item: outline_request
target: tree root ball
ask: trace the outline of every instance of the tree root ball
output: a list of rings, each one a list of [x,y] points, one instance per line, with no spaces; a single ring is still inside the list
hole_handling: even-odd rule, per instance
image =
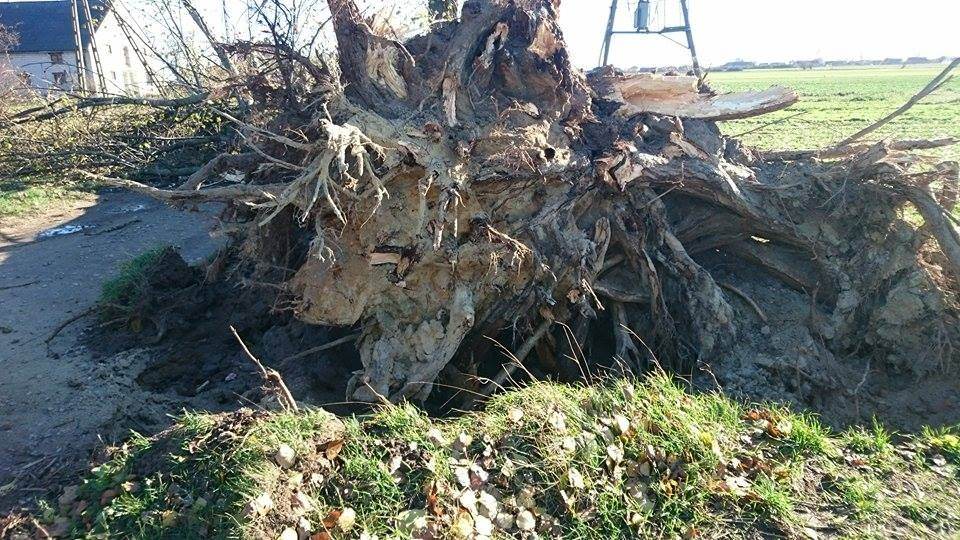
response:
[[[883,392],[871,390],[876,372],[930,380],[957,366],[956,279],[960,236],[928,187],[939,169],[925,170],[897,143],[860,144],[825,160],[809,155],[766,157],[721,134],[715,121],[779,109],[797,100],[787,89],[718,97],[689,77],[627,75],[608,68],[585,75],[572,67],[557,20],[558,0],[468,0],[458,21],[444,22],[404,43],[374,33],[351,0],[330,0],[339,54],[338,70],[320,64],[296,72],[311,82],[299,86],[298,107],[246,122],[242,184],[211,190],[211,197],[236,200],[232,217],[248,224],[237,233],[247,260],[262,279],[279,283],[299,318],[312,324],[360,327],[358,345],[364,368],[350,383],[351,400],[426,400],[437,383],[466,389],[461,397],[488,393],[513,377],[595,378],[604,371],[637,372],[658,366],[764,397],[859,400],[864,414],[879,406]],[[166,198],[203,198],[202,179],[192,178],[187,191],[166,192]],[[903,218],[905,206],[915,207],[925,219],[920,229]],[[770,396],[749,385],[765,379]]]

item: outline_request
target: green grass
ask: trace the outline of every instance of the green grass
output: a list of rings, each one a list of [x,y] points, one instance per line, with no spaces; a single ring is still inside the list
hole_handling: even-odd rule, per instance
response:
[[[841,479],[837,485],[837,490],[843,503],[858,517],[862,518],[871,516],[879,512],[881,507],[880,497],[882,486],[879,482],[871,478],[854,477]]]
[[[67,201],[99,187],[93,182],[72,178],[71,170],[77,169],[150,182],[156,180],[158,172],[199,166],[215,155],[216,145],[215,141],[184,147],[178,146],[180,138],[215,136],[223,130],[223,120],[211,110],[201,111],[190,108],[172,111],[132,106],[76,110],[51,119],[17,124],[8,122],[0,131],[0,219],[34,214],[60,201]],[[13,104],[9,114],[41,105],[40,101]]]
[[[276,538],[283,530],[305,520],[320,538],[355,538],[362,532],[382,538],[410,538],[411,530],[426,525],[436,537],[455,538],[483,523],[494,500],[497,513],[514,520],[528,511],[541,537],[580,538],[798,536],[812,521],[843,537],[948,537],[960,533],[960,517],[954,500],[960,480],[893,452],[902,447],[929,453],[954,444],[946,432],[929,432],[914,438],[896,439],[878,426],[860,431],[833,433],[811,416],[795,414],[784,408],[737,403],[717,393],[693,394],[663,373],[640,381],[612,381],[594,387],[539,383],[495,397],[483,411],[445,420],[431,419],[413,405],[385,406],[372,413],[338,420],[319,410],[271,413],[244,411],[223,415],[185,414],[172,429],[151,439],[135,436],[83,480],[77,500],[61,506],[50,504],[42,520],[69,524],[75,536],[159,538]],[[849,459],[853,446],[866,452],[886,452],[891,466],[882,468]],[[296,450],[295,466],[282,468],[272,458],[283,443]],[[265,495],[274,503],[271,511],[251,517],[247,503]],[[339,518],[352,512],[356,515],[353,526]],[[518,536],[516,525],[498,536]]]
[[[841,434],[841,438],[847,450],[858,456],[862,456],[871,466],[880,469],[888,468],[895,463],[894,456],[893,434],[886,430],[875,418],[870,427],[855,426],[848,429]]]
[[[960,465],[960,426],[952,428],[924,428],[920,437],[920,441],[933,452],[937,452],[955,464]]]
[[[245,413],[216,417],[188,413],[182,417],[176,427],[164,434],[160,442],[135,437],[117,452],[118,457],[94,469],[79,488],[80,500],[89,502],[76,516],[79,527],[75,530],[86,529],[88,534],[112,537],[165,538],[231,537],[239,533],[239,517],[248,501],[260,494],[258,485],[275,482],[279,471],[267,465],[265,455],[283,443],[290,445],[301,454],[306,453],[310,443],[331,420],[332,416],[319,410],[300,415],[282,415],[266,416],[246,411]]]
[[[717,90],[734,91],[765,88],[776,84],[794,88],[801,95],[801,101],[789,109],[753,118],[722,123],[724,134],[733,135],[757,129],[742,137],[748,144],[766,149],[801,149],[825,147],[835,143],[878,120],[896,109],[927,84],[944,66],[919,66],[915,67],[879,67],[803,70],[756,70],[709,74],[708,80]],[[907,139],[933,138],[949,136],[960,138],[960,79],[955,79],[871,136],[874,140],[884,137]],[[929,152],[941,158],[960,159],[960,149],[952,148]],[[804,114],[762,129],[763,124],[784,119],[798,113]]]
[[[27,216],[35,214],[54,205],[73,201],[93,191],[94,187],[89,184],[66,182],[34,181],[12,181],[0,180],[0,219]]]
[[[127,312],[139,303],[142,295],[148,272],[172,247],[168,246],[159,246],[142,253],[132,259],[121,264],[116,275],[103,283],[99,300],[99,304],[106,315],[111,316]]]

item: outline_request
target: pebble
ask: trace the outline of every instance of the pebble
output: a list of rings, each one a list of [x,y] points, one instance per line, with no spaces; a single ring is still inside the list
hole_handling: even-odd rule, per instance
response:
[[[474,516],[474,527],[478,535],[485,536],[492,536],[494,529],[493,523],[487,518],[481,515]]]
[[[282,531],[278,537],[278,540],[299,540],[299,536],[296,530],[291,527],[287,527]]]
[[[517,516],[515,521],[518,529],[522,531],[532,531],[536,526],[536,520],[532,512],[528,510],[522,510]]]
[[[353,528],[356,522],[356,511],[348,507],[343,509],[337,521],[337,525],[342,531],[347,532]]]
[[[61,506],[68,506],[72,504],[77,498],[79,488],[75,485],[71,485],[64,488],[63,494],[59,497],[58,501]]]
[[[269,494],[263,493],[248,503],[245,508],[245,514],[249,517],[253,517],[265,515],[273,508],[274,504]]]
[[[295,464],[296,458],[296,453],[293,448],[285,444],[281,444],[274,456],[274,460],[279,467],[286,468],[290,468]]]

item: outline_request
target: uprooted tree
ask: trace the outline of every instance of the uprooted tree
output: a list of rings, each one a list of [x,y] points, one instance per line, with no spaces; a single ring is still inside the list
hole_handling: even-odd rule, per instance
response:
[[[960,235],[929,186],[957,181],[955,167],[925,163],[908,151],[951,141],[853,142],[827,152],[757,153],[720,134],[715,121],[779,110],[797,99],[788,89],[717,96],[694,77],[623,74],[607,68],[585,75],[572,67],[557,20],[558,0],[468,0],[458,20],[438,23],[428,33],[402,43],[375,33],[351,0],[329,0],[339,52],[336,67],[267,45],[248,44],[231,50],[253,67],[259,55],[282,60],[244,83],[252,110],[238,121],[244,150],[219,155],[176,190],[159,190],[124,180],[111,181],[178,204],[224,200],[242,256],[262,278],[279,282],[299,319],[312,324],[361,327],[357,343],[364,368],[351,382],[350,393],[357,399],[425,399],[438,379],[485,394],[517,369],[568,377],[588,376],[597,364],[637,372],[656,362],[689,373],[738,349],[781,347],[783,355],[804,355],[819,362],[840,362],[851,356],[909,371],[919,362],[953,362],[957,340],[955,282],[960,266]],[[806,299],[805,316],[793,321],[771,320],[764,307],[788,292]],[[804,334],[790,351],[775,338],[785,331]],[[909,204],[923,217],[919,229],[902,217]]]

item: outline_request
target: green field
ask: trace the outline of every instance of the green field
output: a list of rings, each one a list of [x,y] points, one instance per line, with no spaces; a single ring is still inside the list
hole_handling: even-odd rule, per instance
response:
[[[801,101],[789,109],[754,118],[725,123],[722,127],[725,134],[735,135],[758,128],[770,122],[803,113],[782,123],[759,129],[742,137],[747,143],[761,148],[776,149],[816,148],[834,144],[893,111],[926,85],[946,66],[920,66],[916,67],[872,67],[848,69],[786,70],[759,70],[708,74],[708,81],[718,91],[734,91],[765,88],[774,85],[788,86],[800,92]],[[871,136],[874,140],[886,137],[913,139],[952,136],[960,139],[960,79],[955,79]],[[936,151],[937,156],[960,160],[960,148]]]

